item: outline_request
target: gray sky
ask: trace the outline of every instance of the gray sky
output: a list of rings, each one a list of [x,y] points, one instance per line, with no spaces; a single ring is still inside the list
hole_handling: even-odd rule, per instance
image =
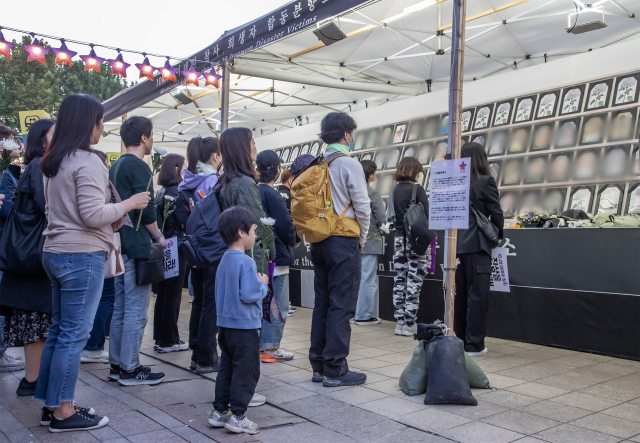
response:
[[[178,57],[186,57],[203,48],[215,40],[226,30],[239,26],[288,2],[288,0],[207,0],[203,1],[165,0],[29,0],[25,1],[3,1],[0,25],[22,30],[84,41],[92,43]],[[128,80],[138,80],[138,71],[133,64],[142,62],[142,55],[123,53],[124,60],[132,65],[127,72]],[[68,48],[82,55],[89,54],[90,47],[68,44]],[[97,55],[106,58],[115,58],[115,51],[96,48]],[[6,40],[20,40],[22,34],[3,30]],[[163,66],[165,59],[149,57],[153,66]],[[48,40],[56,48],[60,42]]]

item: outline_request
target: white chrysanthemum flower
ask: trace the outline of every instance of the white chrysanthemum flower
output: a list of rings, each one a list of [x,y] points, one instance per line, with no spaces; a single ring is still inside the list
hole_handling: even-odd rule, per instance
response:
[[[169,195],[165,195],[164,198],[166,200],[170,202],[176,201],[175,200],[175,198]]]
[[[275,220],[272,218],[260,218],[261,223],[264,225],[268,226],[272,226],[275,224]]]
[[[13,140],[7,139],[0,141],[0,147],[5,150],[10,151],[19,151],[20,149],[20,145]]]
[[[390,231],[390,223],[388,222],[382,224],[380,229],[386,234],[388,234]]]
[[[164,156],[168,155],[168,151],[164,148],[158,146],[154,146],[153,149],[153,151],[162,156]]]

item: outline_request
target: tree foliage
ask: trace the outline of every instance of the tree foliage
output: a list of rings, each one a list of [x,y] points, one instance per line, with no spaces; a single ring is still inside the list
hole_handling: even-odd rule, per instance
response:
[[[102,102],[128,87],[126,80],[111,74],[111,67],[107,61],[101,65],[101,73],[93,71],[84,71],[84,64],[80,61],[74,61],[71,67],[64,64],[55,64],[55,55],[50,52],[45,55],[46,66],[37,61],[27,62],[27,53],[21,47],[25,44],[31,44],[30,36],[24,36],[21,42],[12,47],[12,59],[0,58],[0,122],[18,131],[20,127],[18,111],[43,109],[54,118],[61,103],[67,96],[79,93],[92,95]],[[45,42],[41,42],[42,47],[51,47]]]

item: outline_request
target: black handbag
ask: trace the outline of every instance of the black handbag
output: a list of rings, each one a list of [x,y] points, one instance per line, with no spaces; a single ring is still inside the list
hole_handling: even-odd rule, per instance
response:
[[[146,285],[160,282],[165,280],[164,273],[164,257],[162,245],[155,243],[151,243],[150,255],[148,259],[135,259],[136,285]]]
[[[413,190],[410,203],[405,213],[403,224],[405,237],[407,238],[413,251],[418,255],[425,255],[428,248],[436,235],[435,231],[429,230],[429,221],[423,207],[422,203],[417,202],[417,190],[419,185],[415,184]]]
[[[470,204],[471,209],[475,215],[476,219],[477,225],[479,229],[487,241],[491,249],[497,247],[500,241],[499,236],[499,230],[485,215],[478,211],[474,203]]]
[[[14,205],[6,221],[0,236],[0,270],[20,276],[27,276],[46,275],[42,263],[42,256],[44,241],[43,232],[47,226],[46,216],[38,207],[32,192],[25,190],[25,184],[29,183],[32,168],[28,165],[17,185],[16,190]]]

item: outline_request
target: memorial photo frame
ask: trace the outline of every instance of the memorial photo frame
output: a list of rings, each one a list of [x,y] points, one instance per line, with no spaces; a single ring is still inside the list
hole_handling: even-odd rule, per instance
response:
[[[626,176],[630,171],[630,161],[628,163],[630,147],[625,145],[614,146],[606,147],[602,161],[601,176],[604,178],[620,178]]]
[[[546,176],[548,165],[548,155],[537,155],[528,157],[525,166],[524,173],[524,177],[523,184],[536,184],[544,182]]]
[[[475,112],[475,108],[471,108],[469,109],[463,110],[461,120],[461,132],[464,133],[469,132],[471,129]]]
[[[531,126],[522,126],[518,127],[512,128],[510,135],[509,140],[508,154],[518,154],[526,152],[528,148],[529,144],[530,134],[531,130]]]
[[[433,156],[432,161],[440,161],[446,159],[448,144],[447,139],[443,139],[441,140],[436,141],[433,152]]]
[[[606,213],[616,215],[621,215],[624,190],[624,185],[618,184],[606,184],[599,186],[595,209],[595,214]]]
[[[395,148],[387,152],[385,164],[385,169],[392,169],[396,168],[400,160],[400,156],[402,149],[400,148]]]
[[[533,127],[533,134],[531,138],[530,152],[542,151],[551,149],[555,136],[555,122],[550,122],[546,123],[538,124]]]
[[[403,148],[402,157],[411,157],[416,158],[417,154],[418,148],[416,144],[411,144],[413,145],[408,145]]]
[[[422,129],[422,139],[429,139],[433,138],[438,137],[439,131],[440,120],[440,116],[433,116],[426,119]]]
[[[360,162],[360,157],[361,155],[356,153],[352,153],[354,154],[351,154],[351,158],[352,158],[356,160],[359,162]]]
[[[394,133],[395,125],[388,125],[380,128],[377,144],[376,146],[381,147],[387,146],[391,145]]]
[[[609,106],[610,99],[613,86],[614,78],[597,82],[592,82],[589,86],[588,92],[586,100],[585,111],[595,110],[605,108]]]
[[[569,199],[568,205],[568,209],[575,210],[581,210],[587,213],[592,213],[592,210],[595,193],[595,186],[578,186],[572,188]]]
[[[518,158],[516,159],[511,159],[505,160],[503,169],[501,182],[501,186],[509,186],[518,185],[522,182],[523,158]]]
[[[633,146],[631,157],[631,174],[636,176],[640,176],[640,150],[638,145],[637,144]]]
[[[373,153],[369,152],[370,153],[365,153],[361,154],[361,156],[360,161],[369,160],[373,160]]]
[[[380,179],[380,183],[378,187],[378,191],[379,191],[381,195],[389,195],[390,192],[393,185],[394,178],[393,180],[394,174],[392,173],[385,173]]]
[[[503,216],[506,218],[514,218],[517,213],[519,197],[519,191],[504,191],[500,193],[499,198],[500,205],[503,212]]]
[[[407,142],[411,142],[419,140],[421,138],[423,126],[425,122],[424,118],[423,119],[415,120],[409,123],[409,130],[406,139]]]
[[[469,136],[470,141],[474,143],[478,143],[484,147],[486,147],[488,138],[488,133],[478,133]]]
[[[490,175],[494,178],[496,185],[501,181],[499,181],[502,170],[502,160],[494,160],[489,162],[489,169]]]
[[[407,131],[408,124],[406,123],[400,123],[395,126],[394,132],[392,138],[392,144],[398,144],[404,142],[404,141]]]
[[[634,103],[637,103],[638,100],[640,73],[636,73],[627,75],[616,77],[615,92],[612,102],[612,107],[627,105]]]
[[[425,189],[426,193],[430,191],[430,168],[425,168],[422,173],[423,175],[423,180],[421,184],[421,186]]]
[[[531,95],[529,96],[521,97],[516,100],[515,113],[513,120],[513,123],[520,123],[532,121],[534,116],[534,110],[535,112],[538,96],[536,95]]]
[[[274,153],[279,157],[277,158],[282,159],[281,154],[282,156],[282,149],[277,149],[275,151],[274,149]]]
[[[580,118],[574,118],[570,119],[559,121],[556,133],[555,148],[562,148],[573,147],[577,145],[580,128]]]
[[[440,119],[439,126],[439,134],[440,136],[444,136],[448,135],[449,115],[447,114],[443,114]]]
[[[625,214],[640,214],[640,183],[631,183],[627,192],[627,199],[625,207]]]
[[[569,151],[567,152],[557,153],[552,155],[549,164],[547,175],[547,182],[566,182],[570,180],[573,166],[572,164],[573,156],[573,152]]]
[[[636,138],[636,130],[637,108],[629,108],[614,111],[611,116],[611,121],[609,125],[609,133],[607,139],[608,142],[630,141]]]
[[[520,212],[526,211],[530,211],[541,208],[542,204],[542,189],[534,189],[532,190],[525,190],[521,192],[519,199],[518,207]]]
[[[589,115],[585,116],[580,136],[580,145],[589,145],[602,143],[606,132],[608,114],[603,113],[601,114]]]
[[[561,102],[559,115],[562,116],[574,114],[580,112],[582,108],[582,104],[584,95],[585,84],[564,88]]]
[[[386,152],[380,151],[379,151],[374,154],[374,160],[373,160],[376,165],[377,171],[381,171],[385,169],[384,168],[386,160]]]
[[[473,126],[473,131],[485,129],[489,128],[491,124],[491,120],[493,112],[494,104],[489,104],[485,105],[476,107],[476,113]]]
[[[309,154],[315,157],[317,157],[319,153],[320,146],[320,142],[316,141],[317,142],[313,142],[310,149]]]
[[[509,130],[505,129],[491,132],[490,135],[488,144],[487,153],[488,157],[499,156],[504,155],[506,151],[507,147],[509,143]]]
[[[498,127],[502,126],[507,125],[511,122],[511,117],[515,100],[511,99],[506,101],[499,102],[496,104],[494,116],[492,120],[492,127]]]
[[[416,150],[416,157],[422,165],[428,165],[430,162],[433,155],[434,147],[434,142],[428,142],[420,145]]]
[[[307,143],[303,144],[299,155],[304,155],[309,154],[310,146],[311,146],[310,143]]]
[[[291,149],[292,148],[288,147],[283,149],[281,157],[280,157],[283,163],[288,163],[289,157],[290,157]]]
[[[355,143],[354,150],[356,151],[364,149],[367,133],[366,131],[360,131],[362,132],[357,132],[355,135]]]
[[[558,105],[559,100],[560,90],[556,90],[543,93],[539,94],[539,100],[535,115],[536,120],[551,118],[555,116]]]
[[[300,154],[300,150],[301,146],[299,145],[297,145],[293,147],[292,146],[291,153],[289,160],[291,162],[295,161],[295,160]]]
[[[373,148],[377,146],[378,140],[379,131],[376,127],[376,129],[372,129],[367,132],[366,135],[364,146],[365,149],[368,149]]]
[[[572,176],[574,180],[581,181],[595,179],[599,172],[600,153],[601,149],[584,149],[576,152],[575,156]]]
[[[542,198],[542,209],[547,212],[551,214],[559,214],[564,211],[565,201],[566,200],[567,188],[563,187],[564,188],[549,188],[544,191]]]

